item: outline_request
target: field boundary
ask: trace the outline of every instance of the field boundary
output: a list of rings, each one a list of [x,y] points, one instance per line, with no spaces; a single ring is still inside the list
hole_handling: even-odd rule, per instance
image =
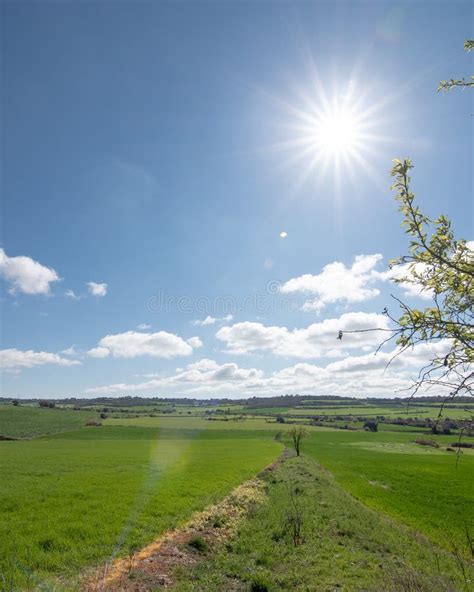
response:
[[[172,587],[174,583],[173,571],[179,567],[188,568],[203,558],[206,552],[218,546],[234,535],[241,520],[256,506],[262,503],[266,497],[264,475],[273,471],[291,455],[287,448],[278,459],[258,473],[254,478],[246,481],[235,488],[223,500],[194,513],[188,521],[180,527],[163,533],[148,545],[128,557],[123,557],[107,563],[85,574],[79,589],[83,592],[120,592],[143,591],[159,586],[166,588]]]

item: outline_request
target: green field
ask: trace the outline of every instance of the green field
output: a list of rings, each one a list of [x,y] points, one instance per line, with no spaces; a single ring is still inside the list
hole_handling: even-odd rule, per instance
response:
[[[359,417],[357,416],[370,417],[383,416],[387,418],[406,418],[410,417],[429,418],[436,419],[440,411],[440,407],[436,405],[426,406],[394,405],[381,406],[365,405],[342,405],[336,406],[329,404],[325,406],[264,407],[258,408],[249,408],[236,411],[234,412],[243,414],[269,416],[279,415],[288,416],[350,416]],[[442,416],[446,419],[460,419],[469,418],[474,411],[471,407],[461,408],[447,405],[443,410]]]
[[[0,433],[26,439],[0,442],[0,581],[4,591],[41,588],[66,582],[65,590],[72,590],[79,573],[114,557],[123,556],[153,540],[159,533],[182,524],[194,511],[206,507],[272,462],[283,451],[283,444],[274,439],[277,432],[285,443],[285,433],[293,426],[276,423],[274,419],[215,415],[211,418],[196,414],[129,417],[107,417],[99,427],[85,427],[86,420],[98,412],[5,405],[0,406]],[[330,427],[309,428],[309,435],[303,442],[304,461],[322,464],[332,482],[321,490],[328,513],[336,518],[341,506],[330,501],[345,499],[352,509],[352,515],[341,514],[358,545],[353,560],[357,568],[345,568],[346,575],[333,581],[328,565],[333,559],[335,541],[330,537],[311,552],[320,562],[309,569],[302,579],[319,574],[327,587],[340,581],[348,591],[350,578],[375,586],[378,576],[365,573],[374,562],[385,559],[373,551],[384,531],[397,558],[410,536],[407,529],[423,534],[452,572],[452,550],[468,558],[466,532],[474,533],[474,453],[467,449],[456,464],[456,455],[445,450],[458,436],[430,436],[441,445],[437,449],[413,443],[421,429],[380,423],[380,432],[364,432],[362,422],[354,422],[357,432]],[[409,547],[409,567],[431,579],[433,568],[428,557],[433,549]],[[263,566],[255,570],[271,580],[273,589],[291,589],[293,577]],[[261,534],[251,516],[247,533],[242,539],[242,556],[252,563],[258,558],[245,555]],[[283,567],[286,560],[270,543],[265,553],[270,567],[275,556]],[[271,529],[271,508],[277,506],[276,497],[269,509],[262,511],[262,524]],[[379,523],[380,532],[369,536],[363,524],[367,520]],[[351,558],[343,549],[339,563]],[[386,516],[392,520],[391,527],[381,525]],[[269,576],[268,570],[280,573],[279,580]],[[320,516],[311,529],[326,520]],[[233,563],[235,556],[221,559]],[[183,580],[183,590],[192,584]],[[217,569],[218,564],[208,566],[211,571]],[[364,536],[370,552],[363,545]]]
[[[255,510],[242,524],[234,540],[214,552],[207,553],[195,568],[180,570],[177,575],[178,582],[174,589],[183,592],[220,592],[228,590],[256,590],[274,592],[283,590],[306,592],[311,590],[357,592],[426,592],[469,591],[473,573],[466,561],[464,574],[453,556],[406,528],[365,507],[337,485],[331,475],[308,457],[293,457],[266,476],[268,493],[266,502]],[[300,517],[301,534],[295,545],[291,520],[297,510]]]
[[[405,432],[380,432],[376,433],[339,431],[335,432],[324,432],[315,430],[305,444],[305,451],[331,471],[339,482],[356,497],[369,506],[387,513],[403,523],[419,530],[441,545],[451,548],[453,543],[466,547],[466,527],[474,532],[474,456],[470,451],[462,455],[460,462],[456,465],[455,453],[446,452],[445,447],[457,440],[451,436],[437,436],[433,438],[441,444],[439,449],[414,444],[415,435]]]
[[[434,541],[449,547],[454,543],[466,546],[466,526],[474,531],[474,453],[466,450],[457,465],[455,453],[446,452],[445,448],[456,441],[456,436],[428,436],[440,444],[439,449],[417,445],[413,442],[421,430],[400,426],[383,426],[396,429],[374,433],[361,430],[350,431],[327,428],[310,428],[310,436],[304,443],[304,451],[334,473],[339,482],[355,496],[371,507],[381,510],[424,533]],[[233,429],[251,434],[255,431],[263,436],[266,431],[285,431],[291,427],[267,422],[263,419],[247,419],[243,421],[209,421],[198,418],[146,418],[107,420],[107,424],[127,424],[137,426],[201,426],[211,430]]]
[[[6,578],[14,577],[13,591],[28,581],[33,587],[58,575],[71,578],[84,566],[96,564],[116,555],[127,555],[130,550],[150,542],[157,534],[181,523],[195,510],[205,506],[226,494],[235,486],[253,475],[273,460],[281,449],[268,432],[254,433],[242,430],[210,430],[179,425],[168,428],[145,428],[110,426],[83,429],[27,441],[1,441],[2,461],[0,487],[0,555],[3,559],[1,569]],[[27,576],[30,569],[34,576]]]
[[[98,414],[93,411],[77,411],[56,408],[52,409],[29,406],[0,405],[0,436],[16,438],[27,438],[80,428],[84,426],[89,419],[98,419]]]

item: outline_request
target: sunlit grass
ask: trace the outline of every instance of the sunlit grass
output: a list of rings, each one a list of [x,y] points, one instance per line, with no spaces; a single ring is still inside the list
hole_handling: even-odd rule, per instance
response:
[[[0,485],[0,552],[2,572],[11,572],[13,559],[15,566],[15,577],[22,579],[30,568],[36,577],[47,578],[61,574],[71,577],[85,566],[92,565],[150,542],[157,534],[182,522],[193,512],[224,496],[230,489],[253,475],[274,459],[281,449],[269,434],[265,437],[239,432],[215,432],[201,429],[172,431],[144,428],[103,426],[30,441],[1,442],[2,461]]]
[[[445,448],[457,440],[456,436],[429,436],[440,442],[440,449],[430,453],[413,443],[416,436],[408,432],[349,432],[341,430],[337,432],[313,431],[304,446],[306,452],[333,472],[339,482],[359,499],[369,506],[382,511],[426,534],[439,544],[451,549],[453,542],[467,550],[466,526],[474,532],[474,455],[463,454],[458,466],[454,453],[446,452]],[[373,483],[384,484],[378,487]]]

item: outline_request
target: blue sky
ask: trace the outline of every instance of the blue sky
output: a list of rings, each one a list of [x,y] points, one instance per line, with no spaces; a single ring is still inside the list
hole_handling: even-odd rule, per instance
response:
[[[371,326],[385,322],[379,314],[385,305],[396,312],[389,293],[403,294],[386,273],[388,260],[406,251],[407,241],[389,188],[391,159],[410,155],[414,162],[413,186],[420,204],[428,214],[449,214],[460,237],[474,239],[472,187],[472,96],[466,92],[436,93],[438,80],[469,75],[473,58],[462,50],[464,40],[473,36],[473,11],[470,2],[179,3],[2,2],[2,229],[0,263],[2,299],[3,396],[92,396],[99,393],[174,396],[248,396],[289,392],[391,396],[414,374],[410,364],[428,354],[422,351],[385,374],[383,356],[373,357],[378,336],[337,343],[336,330]],[[337,144],[321,132],[336,122],[342,140]],[[407,297],[423,301],[414,291]]]

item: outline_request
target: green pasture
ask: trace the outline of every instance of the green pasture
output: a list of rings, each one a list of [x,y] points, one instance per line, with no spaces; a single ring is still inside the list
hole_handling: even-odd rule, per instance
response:
[[[274,459],[282,449],[268,431],[254,432],[236,429],[209,429],[211,422],[182,425],[174,417],[174,423],[167,428],[112,425],[86,428],[27,441],[0,441],[2,460],[0,486],[0,578],[13,583],[9,589],[15,590],[24,584],[36,589],[60,575],[68,581],[85,566],[92,566],[118,555],[127,555],[130,551],[151,541],[156,535],[185,521],[193,511],[204,507],[222,497],[238,484],[251,477]]]
[[[403,405],[385,406],[355,405],[336,406],[327,405],[314,407],[306,406],[282,407],[270,407],[254,409],[250,408],[239,411],[238,413],[260,416],[271,415],[296,416],[337,416],[370,417],[383,416],[387,418],[430,418],[437,419],[440,411],[440,406],[423,406],[425,407]],[[473,411],[468,408],[445,407],[442,413],[442,417],[446,419],[468,419]]]
[[[228,416],[227,419],[218,415],[210,419],[202,417],[180,417],[172,416],[142,417],[130,418],[126,417],[120,418],[109,418],[105,420],[104,425],[116,425],[143,427],[160,427],[186,429],[226,430],[235,431],[279,431],[285,427],[275,423],[274,419],[271,423],[262,418],[255,418],[247,417],[242,419],[232,416]]]
[[[316,405],[303,405],[270,407],[249,407],[237,408],[229,407],[229,417],[234,414],[258,417],[273,417],[279,415],[286,417],[307,417],[322,416],[333,417],[337,416],[370,417],[383,416],[388,419],[393,418],[408,418],[437,419],[441,409],[439,404],[402,404],[372,405],[364,399],[363,404],[356,405],[349,401],[345,404],[334,405],[334,401]],[[442,418],[455,420],[464,419],[470,419],[474,413],[474,407],[467,405],[447,405],[442,410]],[[222,411],[227,410],[223,406]],[[203,408],[200,413],[204,413]]]
[[[173,590],[181,592],[221,592],[229,590],[278,592],[283,590],[305,592],[312,590],[354,592],[470,592],[474,574],[468,560],[457,560],[449,553],[418,534],[361,504],[336,483],[331,475],[308,457],[287,459],[273,472],[267,474],[267,499],[243,521],[235,538],[219,548],[205,553],[194,567],[177,570],[178,581]],[[291,519],[296,516],[297,510],[302,531],[295,545]]]
[[[26,585],[35,590],[62,577],[69,591],[76,575],[86,567],[96,565],[146,544],[163,531],[183,523],[193,512],[221,498],[238,484],[254,475],[276,457],[282,449],[274,435],[290,430],[292,425],[269,423],[264,417],[227,418],[217,415],[212,420],[197,415],[107,418],[99,427],[83,427],[88,418],[98,416],[95,412],[5,406],[0,407],[1,433],[8,432],[16,437],[37,438],[0,442],[0,583],[5,577],[5,590],[16,590]],[[474,532],[474,452],[465,450],[456,466],[456,454],[445,450],[457,436],[424,436],[440,442],[440,448],[423,447],[413,443],[418,434],[403,426],[387,432],[381,424],[379,432],[351,431],[334,428],[310,428],[302,447],[305,456],[316,460],[333,474],[339,484],[365,505],[408,527],[425,534],[432,542],[450,551],[455,548],[466,554],[466,531]]]
[[[29,438],[38,436],[44,434],[50,434],[63,431],[76,429],[84,426],[89,419],[98,419],[99,417],[97,413],[93,411],[76,411],[68,409],[55,408],[51,409],[37,406],[24,406],[0,405],[0,436],[4,436],[14,438]]]
[[[426,436],[440,443],[439,449],[417,445],[414,441],[418,434],[407,432],[355,432],[342,430],[330,432],[313,429],[303,445],[304,452],[316,459],[334,474],[340,484],[368,506],[381,511],[424,533],[437,543],[450,549],[455,545],[467,550],[466,529],[474,533],[474,455],[469,451],[462,454],[457,464],[455,453],[446,451],[446,447],[456,441],[456,436]]]

